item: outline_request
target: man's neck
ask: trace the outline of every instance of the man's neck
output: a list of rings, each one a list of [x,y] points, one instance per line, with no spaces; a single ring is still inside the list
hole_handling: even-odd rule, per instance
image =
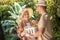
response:
[[[46,14],[48,13],[42,13],[42,15]]]

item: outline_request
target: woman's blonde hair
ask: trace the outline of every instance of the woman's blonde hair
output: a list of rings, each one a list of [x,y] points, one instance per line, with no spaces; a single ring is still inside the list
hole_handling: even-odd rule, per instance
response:
[[[24,11],[22,13],[23,16],[26,11],[29,15],[29,18],[31,18],[33,14],[33,12],[32,8],[28,8],[24,9]]]

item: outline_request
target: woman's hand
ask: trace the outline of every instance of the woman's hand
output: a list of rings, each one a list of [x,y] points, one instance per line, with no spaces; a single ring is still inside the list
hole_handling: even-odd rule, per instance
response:
[[[18,30],[17,33],[19,38],[21,38],[21,31]]]
[[[25,29],[21,34],[21,36],[25,36],[26,33],[27,35],[27,31]]]
[[[29,38],[34,38],[34,36],[32,35],[26,34],[25,36]]]
[[[34,36],[32,35],[30,35],[30,38],[34,38]]]

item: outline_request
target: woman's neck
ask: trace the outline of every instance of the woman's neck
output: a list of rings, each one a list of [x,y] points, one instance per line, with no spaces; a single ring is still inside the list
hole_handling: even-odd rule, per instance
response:
[[[22,20],[25,21],[27,23],[31,21],[29,20]]]

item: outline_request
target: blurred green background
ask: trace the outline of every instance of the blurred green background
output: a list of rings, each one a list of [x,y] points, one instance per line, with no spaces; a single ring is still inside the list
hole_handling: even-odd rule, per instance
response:
[[[22,12],[22,9],[27,8],[27,7],[31,7],[33,9],[33,12],[34,14],[33,15],[34,17],[31,17],[31,20],[39,20],[39,16],[40,16],[38,10],[36,9],[36,3],[37,3],[37,0],[0,0],[0,19],[2,20],[0,21],[2,25],[3,31],[4,31],[4,36],[6,40],[18,40],[19,39],[17,35],[17,27],[19,26],[17,24],[18,24],[17,18],[18,16],[21,15]],[[53,36],[54,36],[54,40],[60,40],[60,0],[47,0],[47,7],[46,7],[47,12],[49,13],[49,15],[53,16],[53,30],[54,30],[54,35]],[[14,4],[16,2],[18,5],[17,7]],[[20,6],[19,6],[20,5]],[[23,7],[23,8],[22,7]],[[20,9],[19,9],[20,8]],[[22,8],[22,9],[21,9]],[[17,12],[18,11],[18,12]],[[1,29],[1,28],[0,29]]]

